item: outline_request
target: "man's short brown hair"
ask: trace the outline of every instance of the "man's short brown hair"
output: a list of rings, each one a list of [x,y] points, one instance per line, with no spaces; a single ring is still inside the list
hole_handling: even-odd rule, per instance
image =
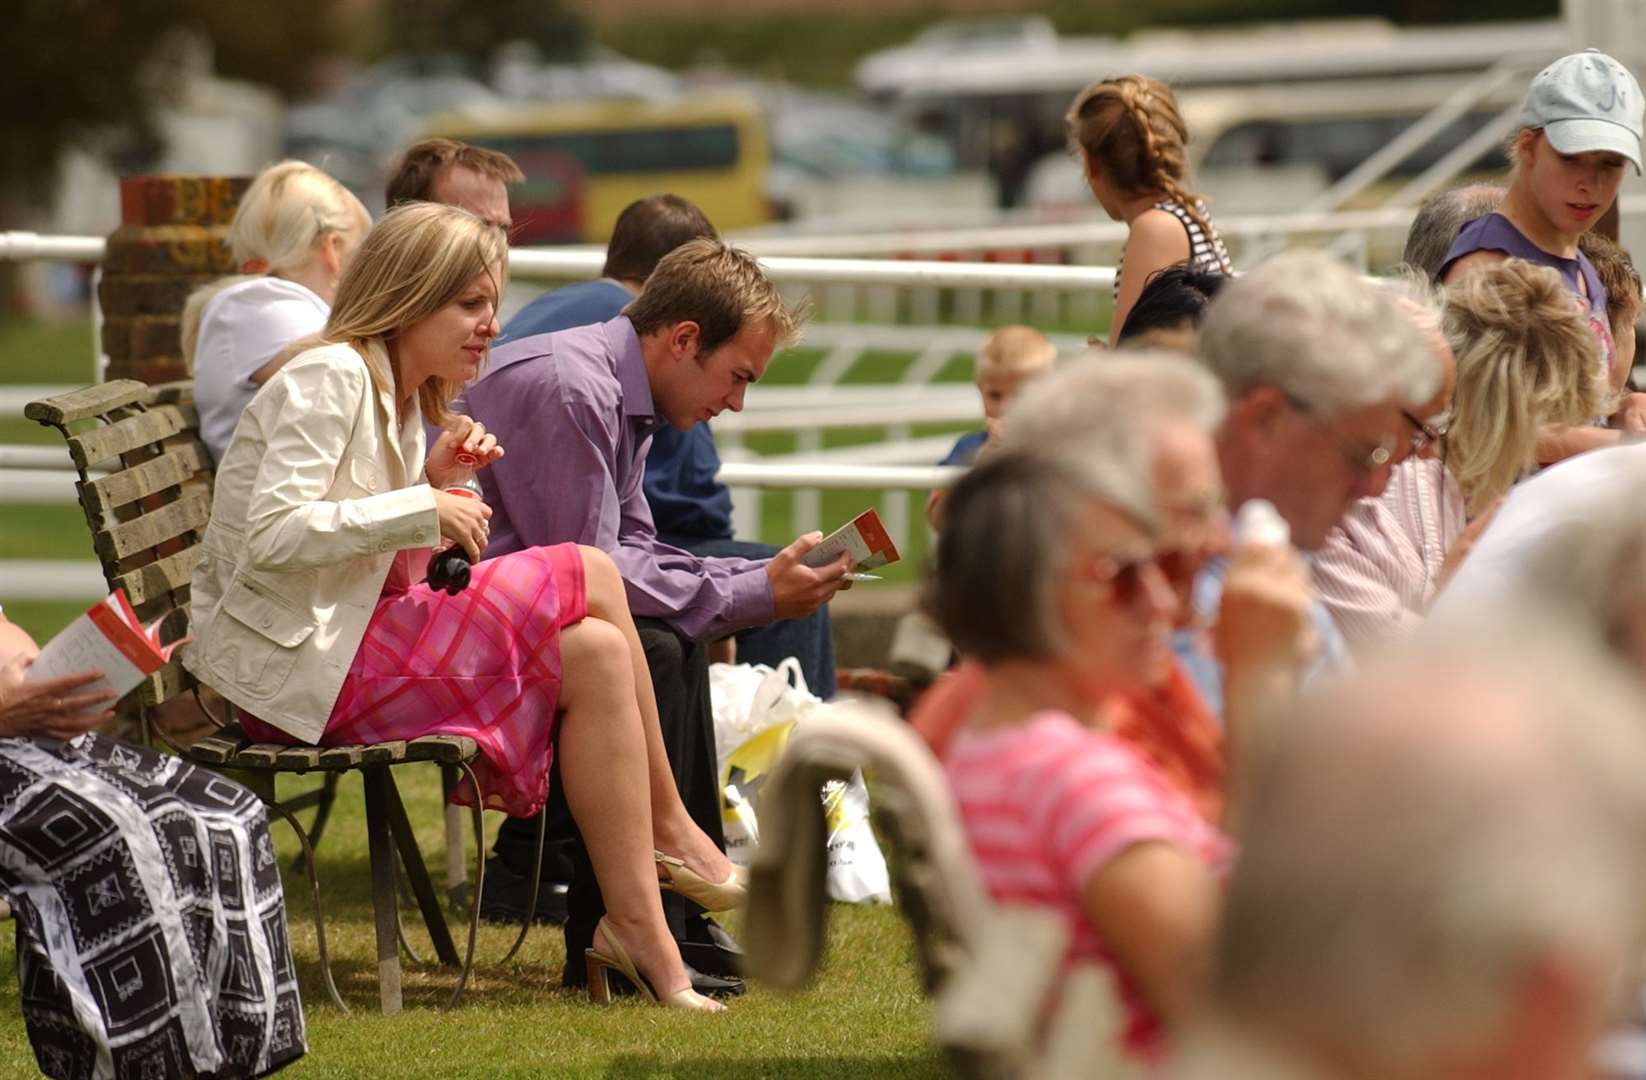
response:
[[[526,178],[517,165],[507,154],[446,138],[431,138],[418,143],[407,149],[387,183],[385,201],[389,209],[406,202],[435,201],[432,191],[436,178],[446,166],[462,167],[507,184],[520,183]]]
[[[616,220],[608,244],[603,276],[621,281],[628,280],[644,282],[656,268],[662,257],[688,241],[700,237],[716,237],[716,230],[699,208],[683,197],[670,193],[662,193],[637,200],[625,207]]]
[[[704,237],[687,242],[662,258],[637,297],[624,311],[641,337],[687,320],[698,324],[700,354],[706,355],[732,338],[745,326],[768,321],[773,329],[777,348],[791,341],[806,317],[803,309],[790,308],[751,254],[717,239]]]

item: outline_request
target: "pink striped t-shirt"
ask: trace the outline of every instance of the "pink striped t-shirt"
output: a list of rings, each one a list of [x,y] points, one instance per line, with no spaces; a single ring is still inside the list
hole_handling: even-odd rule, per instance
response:
[[[1125,974],[1118,970],[1078,904],[1084,885],[1108,862],[1137,843],[1163,840],[1201,857],[1220,877],[1232,852],[1231,842],[1202,819],[1190,802],[1170,786],[1147,760],[1116,736],[1085,727],[1066,713],[1046,710],[1020,726],[982,729],[967,727],[956,733],[944,763],[970,844],[988,890],[997,902],[1048,908],[1066,920],[1072,938],[1065,962],[1093,961],[1114,972],[1128,1009],[1127,1050],[1152,1059],[1159,1051],[1159,1024]]]

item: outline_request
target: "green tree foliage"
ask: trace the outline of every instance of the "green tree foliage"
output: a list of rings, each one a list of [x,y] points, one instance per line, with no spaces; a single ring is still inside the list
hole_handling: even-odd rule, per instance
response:
[[[573,59],[581,56],[590,40],[582,20],[553,0],[384,0],[381,11],[384,52],[401,53],[421,62],[458,56],[474,74],[482,74],[497,47],[513,40],[533,43],[545,59]]]
[[[144,169],[159,149],[154,126],[155,109],[175,87],[168,45],[180,31],[202,32],[211,40],[218,74],[265,83],[289,94],[304,89],[317,61],[338,42],[329,0],[39,0],[14,0],[5,10],[4,36],[9,47],[0,71],[0,209],[2,220],[7,206],[44,203],[50,194],[63,151],[76,145],[108,157],[118,169]]]
[[[348,52],[355,37],[352,27],[345,24],[339,10],[345,6],[328,0],[190,0],[183,5],[190,23],[207,34],[214,46],[216,71],[219,75],[268,85],[290,98],[299,98],[311,90],[320,62],[337,53]]]
[[[6,20],[7,58],[0,71],[0,208],[8,200],[39,202],[51,188],[61,151],[75,144],[92,145],[116,155],[139,153],[146,142],[152,144],[152,103],[157,87],[144,75],[145,62],[177,19],[176,0],[23,0],[10,6]]]

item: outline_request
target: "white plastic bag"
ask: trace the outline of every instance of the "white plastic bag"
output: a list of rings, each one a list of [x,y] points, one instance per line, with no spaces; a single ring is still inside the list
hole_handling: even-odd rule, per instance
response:
[[[758,820],[761,785],[780,755],[795,724],[828,705],[809,692],[797,661],[788,657],[776,669],[761,665],[710,665],[710,686],[722,800],[722,816],[728,856],[735,863],[747,866],[759,841]],[[847,783],[831,782],[821,791],[828,828],[828,893],[831,899],[849,902],[890,903],[889,872],[870,825],[868,791],[859,771]]]

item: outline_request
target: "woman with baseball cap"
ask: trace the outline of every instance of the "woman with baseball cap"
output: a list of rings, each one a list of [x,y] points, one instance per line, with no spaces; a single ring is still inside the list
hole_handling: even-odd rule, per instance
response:
[[[1640,172],[1643,113],[1646,107],[1638,81],[1622,64],[1598,50],[1588,49],[1556,60],[1532,79],[1510,147],[1513,164],[1510,185],[1498,210],[1464,225],[1448,252],[1437,279],[1448,284],[1472,269],[1516,257],[1556,269],[1588,314],[1591,327],[1602,343],[1608,369],[1615,347],[1607,317],[1607,293],[1591,261],[1578,249],[1578,238],[1606,213],[1617,198],[1626,165]],[[1546,431],[1539,447],[1539,460],[1545,463],[1616,441],[1618,433],[1588,427]]]

